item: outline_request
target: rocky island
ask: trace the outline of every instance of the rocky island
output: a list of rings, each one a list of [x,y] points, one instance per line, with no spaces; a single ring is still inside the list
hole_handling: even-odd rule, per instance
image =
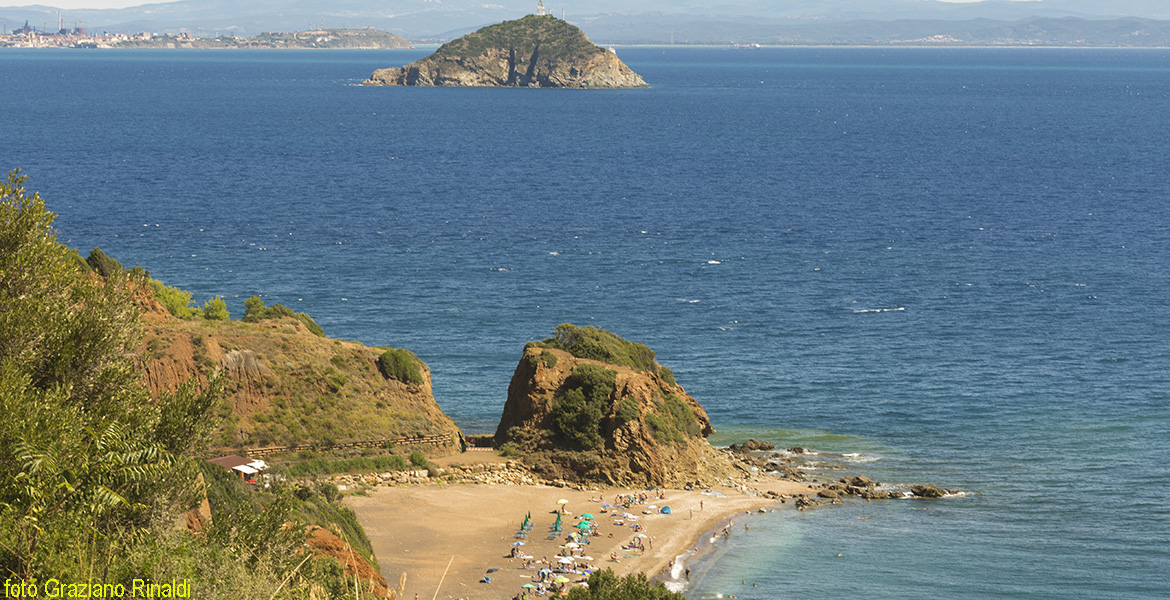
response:
[[[549,15],[530,15],[523,18],[488,26],[443,45],[432,55],[401,67],[376,70],[362,85],[449,86],[456,87],[521,87],[606,89],[647,87],[645,81],[620,60],[615,53],[593,44],[581,30],[565,21]]]

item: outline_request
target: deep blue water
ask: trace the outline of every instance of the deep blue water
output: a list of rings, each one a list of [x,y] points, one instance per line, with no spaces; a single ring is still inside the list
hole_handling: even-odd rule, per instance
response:
[[[690,597],[758,597],[1161,598],[1170,583],[1170,358],[1170,51],[993,49],[731,49],[622,48],[619,55],[654,86],[648,90],[588,91],[363,88],[352,85],[376,68],[407,63],[426,51],[344,52],[0,52],[0,168],[22,167],[58,218],[62,240],[85,251],[96,246],[204,299],[221,293],[237,315],[253,293],[311,313],[330,336],[412,349],[432,367],[438,402],[469,432],[493,431],[523,342],[546,336],[560,322],[594,324],[647,343],[709,412],[724,444],[754,436],[785,446],[801,444],[887,483],[932,482],[969,493],[938,502],[898,501],[760,516],[697,568]]]

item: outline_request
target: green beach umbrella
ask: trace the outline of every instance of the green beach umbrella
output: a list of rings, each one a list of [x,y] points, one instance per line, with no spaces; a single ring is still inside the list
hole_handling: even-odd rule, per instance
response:
[[[592,520],[594,517],[591,513],[585,513],[581,515],[580,514],[580,518],[588,520]]]
[[[562,576],[555,579],[554,578],[554,583],[563,583],[571,581],[567,578]]]
[[[525,589],[534,589],[537,587],[531,583],[527,583],[521,586],[521,587]]]
[[[588,521],[583,521],[577,525],[578,530],[579,529],[586,529],[590,527],[590,525]]]

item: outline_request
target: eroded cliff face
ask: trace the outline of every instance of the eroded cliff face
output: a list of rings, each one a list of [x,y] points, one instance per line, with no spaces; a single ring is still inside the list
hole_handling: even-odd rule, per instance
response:
[[[736,469],[727,455],[714,449],[705,438],[714,431],[704,410],[682,387],[664,380],[658,375],[573,356],[561,350],[527,348],[510,383],[507,400],[495,439],[497,446],[510,443],[523,453],[523,460],[546,477],[619,486],[670,486],[702,485],[734,473]],[[614,391],[607,400],[599,421],[602,440],[600,447],[588,449],[565,439],[558,431],[557,406],[571,385],[574,369],[583,364],[597,365],[614,372]]]
[[[202,388],[218,373],[225,383],[223,424],[211,446],[227,449],[342,443],[403,437],[442,436],[452,442],[432,450],[437,454],[459,451],[460,429],[441,409],[432,395],[430,370],[420,362],[421,383],[408,383],[384,376],[377,366],[382,350],[356,343],[314,336],[299,320],[288,318],[253,323],[180,320],[171,316],[148,292],[139,292],[134,299],[143,314],[143,337],[137,359],[144,383],[153,395],[174,391],[191,378]]]
[[[580,29],[550,16],[529,16],[482,29],[445,45],[428,57],[401,67],[376,70],[364,85],[588,88],[594,89],[647,87],[645,81],[620,60],[616,54],[592,44]]]

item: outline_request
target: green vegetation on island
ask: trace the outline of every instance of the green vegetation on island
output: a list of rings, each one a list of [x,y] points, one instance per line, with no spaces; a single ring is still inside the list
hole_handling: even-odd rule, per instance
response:
[[[549,15],[530,15],[519,19],[488,26],[449,42],[427,57],[404,66],[377,70],[362,85],[450,86],[491,87],[542,87],[608,89],[646,87],[646,83],[613,53],[593,44],[580,29],[565,21]]]
[[[590,57],[607,52],[593,43],[576,27],[563,20],[548,16],[529,15],[522,18],[485,27],[443,45],[432,55],[437,58],[455,58],[481,56],[495,49],[504,48],[512,50],[517,55],[529,56],[538,54],[543,58],[556,61],[586,62]]]

